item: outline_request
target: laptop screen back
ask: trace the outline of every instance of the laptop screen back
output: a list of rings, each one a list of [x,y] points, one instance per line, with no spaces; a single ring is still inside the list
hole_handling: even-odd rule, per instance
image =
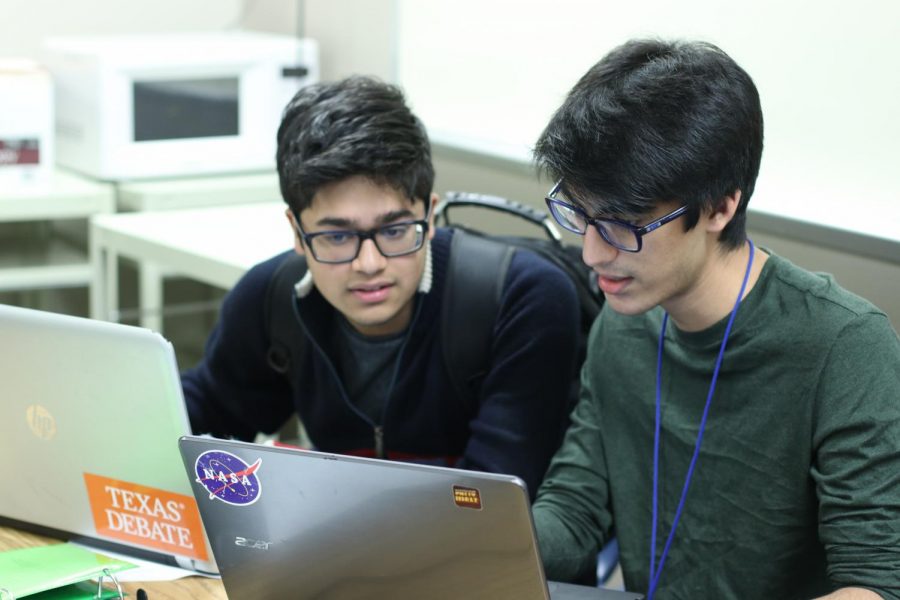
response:
[[[0,305],[0,330],[5,351],[0,370],[4,398],[0,405],[0,452],[7,458],[0,462],[0,480],[8,483],[0,497],[0,516],[5,522],[67,536],[83,536],[147,551],[166,557],[181,557],[180,564],[207,570],[212,566],[201,564],[211,558],[196,505],[178,453],[177,438],[190,432],[172,345],[159,335],[145,329],[34,310]]]
[[[229,598],[274,598],[303,597],[330,599],[375,598],[546,598],[548,593],[534,539],[527,492],[516,477],[301,451],[189,436],[179,443]]]

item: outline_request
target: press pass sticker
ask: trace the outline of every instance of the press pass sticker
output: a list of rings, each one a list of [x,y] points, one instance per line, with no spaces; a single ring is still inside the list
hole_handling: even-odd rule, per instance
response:
[[[460,507],[464,508],[481,509],[482,505],[480,493],[478,489],[454,485],[453,488],[453,493],[455,504]]]
[[[238,506],[244,506],[252,504],[257,501],[261,493],[261,482],[257,475],[262,459],[258,459],[250,466],[240,458],[225,451],[214,450],[202,453],[195,461],[196,482],[204,486],[208,493],[210,499],[216,498],[228,504]]]
[[[194,498],[129,482],[109,478],[87,473],[83,473],[96,531],[101,536],[131,543],[143,547],[203,560],[208,559],[199,512]]]

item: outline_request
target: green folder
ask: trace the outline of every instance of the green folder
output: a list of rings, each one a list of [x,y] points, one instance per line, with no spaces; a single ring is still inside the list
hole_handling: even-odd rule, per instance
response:
[[[93,583],[81,582],[27,596],[27,600],[97,600],[97,584]],[[115,599],[120,597],[115,589],[110,589],[104,588],[102,598],[102,600]]]
[[[4,589],[16,598],[53,590],[88,580],[98,579],[106,569],[110,574],[137,566],[128,562],[100,555],[80,547],[66,543],[41,546],[0,552],[0,590]],[[84,597],[77,595],[52,597],[56,598],[73,598]],[[78,591],[77,587],[70,590],[74,594]],[[92,591],[96,594],[96,583]]]

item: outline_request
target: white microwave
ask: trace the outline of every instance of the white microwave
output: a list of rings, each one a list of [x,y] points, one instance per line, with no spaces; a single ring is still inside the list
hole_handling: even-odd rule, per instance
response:
[[[45,40],[45,62],[53,75],[55,87],[56,163],[99,179],[113,181],[269,170],[275,170],[276,135],[284,107],[300,87],[319,80],[318,47],[314,40],[257,32],[218,32],[59,37]]]

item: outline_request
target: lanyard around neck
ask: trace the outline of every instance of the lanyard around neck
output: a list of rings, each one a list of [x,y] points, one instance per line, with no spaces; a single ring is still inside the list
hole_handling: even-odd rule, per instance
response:
[[[755,250],[752,240],[748,240],[750,249],[748,262],[741,287],[728,321],[715,365],[713,375],[701,420],[693,454],[685,479],[681,495],[669,534],[657,567],[655,562],[658,514],[658,484],[661,408],[661,386],[662,364],[665,334],[669,313],[664,313],[658,344],[658,359],[657,363],[654,444],[652,518],[650,558],[650,579],[647,600],[652,600],[662,572],[665,560],[673,540],[682,511],[699,454],[707,418],[728,338],[750,276]]]

